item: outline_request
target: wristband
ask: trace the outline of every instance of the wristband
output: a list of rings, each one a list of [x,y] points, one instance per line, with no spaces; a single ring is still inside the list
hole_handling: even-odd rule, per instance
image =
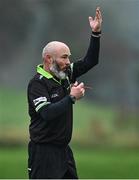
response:
[[[92,36],[95,37],[100,37],[101,35],[101,31],[97,32],[93,32],[92,30]]]

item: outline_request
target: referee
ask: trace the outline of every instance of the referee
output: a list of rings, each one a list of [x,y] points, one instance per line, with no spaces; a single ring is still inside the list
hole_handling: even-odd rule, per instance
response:
[[[29,156],[28,161],[28,167],[29,179],[78,179],[76,167],[72,151],[69,145],[70,140],[72,135],[73,117],[73,105],[76,101],[83,97],[85,92],[85,88],[83,83],[78,84],[76,80],[78,77],[85,73],[97,64],[98,64],[99,50],[100,39],[101,33],[101,28],[102,20],[101,13],[98,7],[94,18],[89,17],[89,21],[92,32],[91,36],[90,43],[86,56],[82,59],[71,64],[69,58],[71,54],[69,47],[65,44],[61,42],[55,41],[48,43],[44,48],[42,53],[43,63],[37,66],[37,70],[36,74],[30,81],[28,87],[28,100],[29,114],[31,119],[29,128],[30,136],[30,141],[28,145],[28,152]]]

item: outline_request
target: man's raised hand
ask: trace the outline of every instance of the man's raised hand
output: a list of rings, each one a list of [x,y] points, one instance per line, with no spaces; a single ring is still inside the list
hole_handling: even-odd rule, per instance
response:
[[[93,32],[100,32],[101,31],[102,17],[101,12],[99,7],[96,8],[96,13],[94,18],[90,16],[89,15],[89,20],[90,26]]]

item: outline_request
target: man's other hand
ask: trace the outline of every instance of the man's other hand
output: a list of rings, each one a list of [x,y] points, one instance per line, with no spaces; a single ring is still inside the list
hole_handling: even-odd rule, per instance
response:
[[[76,99],[77,100],[83,97],[85,92],[84,83],[82,83],[78,84],[76,81],[75,83],[71,88],[71,90],[70,95],[75,97]]]

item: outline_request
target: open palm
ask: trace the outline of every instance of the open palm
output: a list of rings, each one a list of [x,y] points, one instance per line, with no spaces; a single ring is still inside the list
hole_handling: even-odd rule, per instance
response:
[[[101,31],[102,18],[100,9],[101,8],[97,7],[95,17],[94,18],[89,16],[89,20],[90,26],[92,30],[92,31],[97,32]]]

